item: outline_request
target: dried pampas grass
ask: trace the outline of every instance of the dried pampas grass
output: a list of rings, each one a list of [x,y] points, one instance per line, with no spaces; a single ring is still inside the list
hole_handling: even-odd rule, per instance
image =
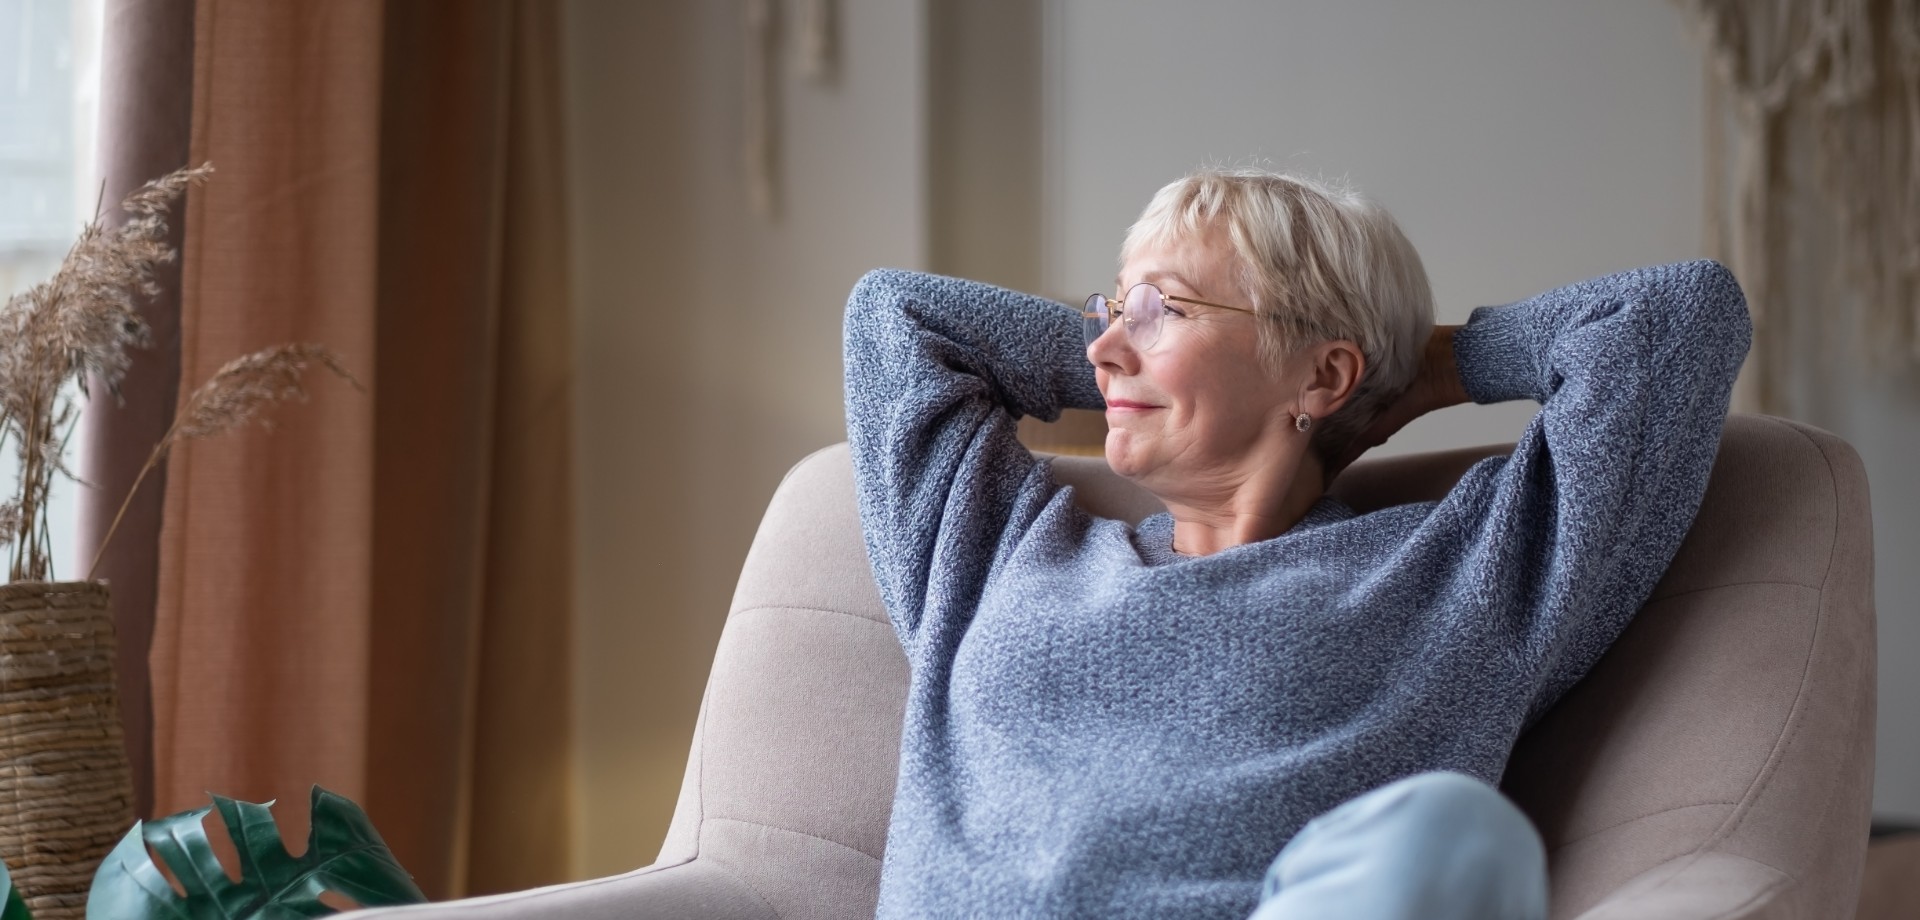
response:
[[[302,381],[306,371],[317,364],[358,388],[362,388],[337,355],[322,346],[313,344],[291,344],[265,349],[230,361],[190,395],[177,413],[170,430],[153,449],[106,532],[87,576],[91,580],[105,549],[143,481],[178,441],[207,438],[225,433],[256,419],[269,428],[272,421],[261,414],[269,405],[290,400],[304,401],[309,397]]]
[[[156,267],[178,257],[167,241],[166,216],[175,200],[214,172],[210,164],[176,171],[129,194],[120,205],[131,217],[118,228],[108,228],[98,216],[86,226],[52,278],[8,299],[0,314],[0,443],[12,438],[21,463],[16,496],[0,504],[0,546],[12,546],[10,581],[52,581],[50,539],[46,506],[55,474],[78,480],[64,464],[65,450],[79,413],[65,387],[72,382],[85,394],[90,380],[117,396],[129,364],[128,348],[148,345],[149,328],[138,311],[138,299],[159,294]],[[219,435],[256,419],[271,425],[261,412],[274,403],[308,397],[301,378],[315,364],[359,387],[338,356],[316,344],[292,344],[262,350],[227,363],[183,402],[170,429],[151,452],[100,544],[102,553],[143,481],[177,441]],[[101,558],[97,554],[87,576],[91,580]]]
[[[90,378],[116,394],[129,364],[128,348],[147,345],[150,331],[137,309],[138,299],[158,293],[155,269],[177,257],[167,240],[166,215],[172,203],[191,186],[204,181],[213,172],[210,165],[176,171],[129,194],[120,206],[133,216],[117,228],[108,228],[100,216],[87,224],[51,279],[10,297],[0,309],[0,443],[11,438],[20,461],[17,491],[0,520],[5,536],[0,542],[12,544],[10,580],[51,580],[51,540],[46,507],[55,474],[71,476],[62,461],[78,412],[65,388],[72,382],[86,393]]]
[[[302,383],[303,372],[316,363],[360,389],[360,385],[336,355],[319,344],[295,344],[269,348],[231,361],[191,395],[182,408],[169,439],[196,439],[210,437],[237,428],[258,417],[261,410],[275,402],[308,398]],[[271,420],[261,417],[262,424],[271,427]],[[168,444],[165,439],[157,449],[164,450]]]

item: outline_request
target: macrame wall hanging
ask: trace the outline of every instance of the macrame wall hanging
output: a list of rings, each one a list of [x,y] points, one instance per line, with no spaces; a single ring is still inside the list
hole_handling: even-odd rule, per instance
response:
[[[1756,338],[1735,404],[1744,411],[1781,412],[1785,405],[1793,342],[1843,318],[1835,311],[1856,310],[1859,334],[1849,350],[1870,368],[1920,367],[1920,0],[1677,0],[1693,20],[1706,46],[1710,71],[1707,124],[1707,249],[1736,273],[1748,297]],[[1731,162],[1724,154],[1729,121],[1736,139]]]
[[[742,149],[743,177],[749,202],[757,215],[772,220],[778,209],[779,113],[776,104],[781,92],[778,80],[782,21],[778,0],[745,0],[744,19],[746,41]],[[837,75],[836,0],[799,0],[796,35],[798,45],[795,68],[799,76],[820,84],[832,83]]]
[[[835,0],[800,0],[797,70],[801,76],[817,83],[830,83],[836,75],[837,61],[835,10]]]

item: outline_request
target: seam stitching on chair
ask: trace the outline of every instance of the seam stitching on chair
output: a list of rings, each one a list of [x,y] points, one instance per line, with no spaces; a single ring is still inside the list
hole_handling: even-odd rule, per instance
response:
[[[1649,893],[1660,890],[1699,860],[1709,848],[1728,838],[1736,830],[1752,810],[1751,803],[1759,797],[1786,750],[1790,747],[1804,723],[1802,714],[1815,653],[1821,639],[1827,613],[1826,583],[1836,554],[1839,513],[1836,478],[1833,473],[1832,462],[1816,442],[1804,432],[1780,419],[1768,416],[1751,416],[1769,424],[1785,428],[1805,439],[1828,466],[1829,481],[1835,491],[1835,519],[1827,569],[1819,589],[1820,599],[1814,621],[1814,634],[1809,644],[1798,689],[1788,715],[1786,733],[1776,743],[1737,804],[1718,829],[1687,854],[1676,858],[1683,861],[1674,873],[1648,889]]]
[[[891,626],[887,622],[849,611],[805,605],[763,604],[742,608],[732,612],[729,618],[755,613],[778,611],[799,611],[834,614],[845,616],[878,626]]]
[[[1798,427],[1777,419],[1769,419],[1772,423],[1795,433],[1811,446],[1826,465],[1832,494],[1834,519],[1829,546],[1829,558],[1819,590],[1819,601],[1798,690],[1788,716],[1788,728],[1783,739],[1777,743],[1742,799],[1747,805],[1737,808],[1720,830],[1703,843],[1703,848],[1730,837],[1741,825],[1752,810],[1750,803],[1757,800],[1764,792],[1785,752],[1792,748],[1806,721],[1804,710],[1814,661],[1824,639],[1829,613],[1829,598],[1827,590],[1834,561],[1837,556],[1838,531],[1841,511],[1837,487],[1837,478],[1832,461],[1815,441]]]
[[[730,818],[708,817],[705,807],[705,773],[707,720],[703,718],[700,730],[700,751],[698,768],[700,776],[700,790],[696,797],[700,815],[695,843],[695,858],[699,857],[704,847],[704,830],[709,823],[723,821],[745,824],[817,839],[845,849],[877,862],[879,858],[858,849],[827,838],[787,828]],[[877,625],[885,625],[866,617],[846,611],[800,605],[756,605],[731,612],[729,618],[740,615],[781,610],[798,610],[841,615]],[[716,867],[728,873],[755,895],[777,919],[781,915],[764,894],[745,878],[720,863],[713,863]],[[702,716],[706,707],[706,699],[711,689],[711,675],[702,702]]]
[[[1766,868],[1776,873],[1776,877],[1770,882],[1762,886],[1745,900],[1723,911],[1701,920],[1723,920],[1737,917],[1754,905],[1768,899],[1779,889],[1794,882],[1794,877],[1778,867],[1766,862],[1732,854],[1721,854]],[[1633,896],[1633,900],[1639,900],[1653,894],[1670,882],[1684,875],[1698,859],[1697,853],[1675,859],[1649,870],[1653,871],[1685,858],[1686,864],[1675,869],[1655,884]],[[1607,908],[1610,914],[1618,914],[1617,906],[1604,902],[1594,908]],[[1589,916],[1586,911],[1579,916]]]
[[[1813,634],[1810,641],[1799,687],[1789,717],[1791,727],[1782,743],[1777,745],[1744,798],[1756,801],[1764,791],[1786,750],[1791,749],[1806,721],[1803,707],[1807,697],[1814,660],[1822,646],[1830,617],[1830,587],[1832,569],[1838,556],[1838,534],[1842,512],[1837,473],[1833,460],[1824,447],[1798,426],[1780,419],[1769,419],[1773,423],[1794,432],[1813,448],[1825,465],[1832,497],[1833,521],[1829,544],[1829,558],[1822,577]],[[1703,847],[1728,838],[1742,825],[1753,809],[1749,806],[1735,811],[1721,831],[1712,836]],[[1771,889],[1764,889],[1746,904],[1751,904]]]
[[[707,753],[706,736],[709,721],[705,718],[708,696],[711,692],[712,677],[710,673],[709,679],[703,693],[699,713],[699,746],[698,761],[696,765],[698,789],[695,796],[697,812],[695,835],[694,858],[698,858],[701,853],[703,830],[707,820],[705,806],[706,783],[705,762]]]
[[[1668,594],[1654,595],[1647,600],[1646,605],[1714,590],[1753,586],[1790,586],[1818,592],[1822,590],[1821,586],[1810,585],[1792,581],[1754,580],[1752,581],[1732,582],[1689,589]]]
[[[1719,827],[1681,860],[1680,868],[1646,891],[1657,891],[1685,872],[1717,843],[1733,835],[1747,818],[1784,756],[1807,722],[1803,716],[1807,699],[1807,685],[1812,679],[1812,663],[1826,624],[1826,582],[1832,577],[1839,538],[1839,483],[1834,475],[1834,461],[1802,430],[1784,421],[1763,416],[1756,418],[1799,435],[1826,464],[1828,483],[1834,490],[1834,532],[1826,550],[1826,570],[1820,577],[1820,599],[1812,620],[1812,640],[1807,645],[1807,659],[1802,664],[1798,690],[1793,693],[1793,706],[1788,711],[1788,730],[1766,754],[1766,760],[1740,797],[1740,803]]]
[[[733,878],[750,891],[768,910],[771,915],[777,919],[781,917],[781,913],[764,894],[743,875],[721,862],[717,861],[710,861],[715,868]],[[704,836],[705,821],[703,821],[701,835]],[[711,820],[726,820],[724,819],[707,819]]]
[[[613,875],[582,880],[566,884],[563,889],[569,892],[611,884],[693,864],[695,859],[688,859],[667,865],[653,864]],[[457,900],[411,904],[356,908],[354,912],[366,913],[375,911],[412,916],[420,914],[444,915],[447,909],[461,902]],[[478,896],[489,899],[488,907],[498,904],[515,904],[531,900],[537,900],[554,892],[547,887]]]
[[[1792,881],[1792,877],[1778,868],[1756,860],[1760,864],[1782,874],[1770,884],[1763,886],[1748,899],[1708,920],[1718,920],[1735,917],[1750,907],[1767,899],[1776,891]]]
[[[1677,811],[1704,807],[1737,806],[1739,801],[1714,801],[1688,804],[1663,808],[1644,814],[1635,816],[1588,832],[1578,837],[1556,844],[1553,848],[1553,853],[1604,833],[1646,819]]]
[[[706,820],[713,822],[723,821],[767,829],[809,838],[828,843],[879,863],[881,858],[839,841],[819,835],[782,826],[736,818],[715,817]]]
[[[1841,512],[1841,501],[1838,492],[1838,477],[1834,469],[1834,463],[1824,447],[1795,426],[1787,426],[1799,434],[1813,446],[1826,464],[1833,501],[1834,515],[1833,530],[1830,540],[1828,564],[1820,586],[1823,596],[1830,580],[1832,568],[1837,557],[1838,534]]]

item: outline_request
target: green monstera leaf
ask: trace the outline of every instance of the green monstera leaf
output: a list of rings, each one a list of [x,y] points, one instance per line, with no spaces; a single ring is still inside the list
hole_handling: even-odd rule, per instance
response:
[[[31,915],[18,890],[12,884],[9,871],[4,862],[0,860],[0,887],[7,891],[4,906],[0,906],[0,920],[31,920]]]
[[[316,785],[312,790],[311,827],[306,852],[297,860],[286,851],[268,806],[214,796],[214,806],[137,824],[110,853],[94,877],[87,905],[87,920],[278,920],[282,918],[323,916],[337,911],[319,898],[329,890],[369,907],[423,902],[427,900],[355,803]],[[217,808],[239,855],[241,879],[232,881],[214,854],[201,819]],[[149,847],[186,892],[179,895],[149,856]]]

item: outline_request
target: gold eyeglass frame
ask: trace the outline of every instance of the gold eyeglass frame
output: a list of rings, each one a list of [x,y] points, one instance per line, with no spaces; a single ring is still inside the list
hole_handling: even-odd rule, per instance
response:
[[[1255,309],[1221,304],[1190,298],[1168,295],[1151,282],[1142,281],[1128,288],[1127,294],[1141,286],[1151,287],[1166,302],[1189,304],[1256,315]],[[1086,299],[1090,302],[1094,296],[1101,297],[1107,307],[1109,315],[1123,324],[1127,324],[1124,298],[1117,300],[1096,291]],[[1102,314],[1092,311],[1086,310],[1083,303],[1081,314],[1084,320],[1100,319]],[[1131,326],[1127,325],[1129,338],[1131,336]],[[1157,335],[1155,341],[1143,347],[1149,347],[1157,342]],[[1111,318],[1107,324],[1109,328],[1113,324]]]

